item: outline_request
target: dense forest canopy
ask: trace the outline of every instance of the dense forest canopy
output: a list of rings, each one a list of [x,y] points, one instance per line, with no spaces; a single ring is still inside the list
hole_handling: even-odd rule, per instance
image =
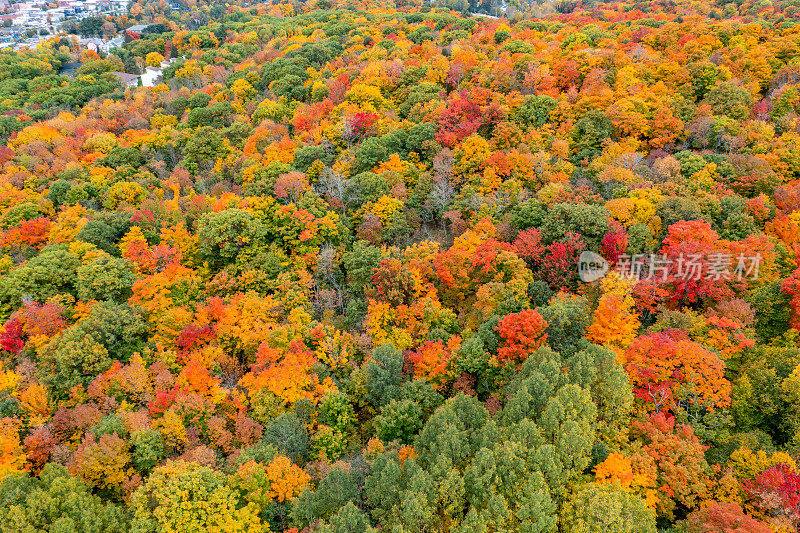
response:
[[[66,32],[28,51],[0,50],[0,532],[430,532],[455,533],[554,532],[793,532],[800,526],[800,7],[797,1],[544,3],[315,1],[268,4],[135,0],[125,16],[85,22],[76,32],[125,34],[125,43],[106,54],[85,50]],[[164,68],[156,87],[121,88],[118,73],[140,74],[147,67]],[[62,66],[80,62],[73,76]]]

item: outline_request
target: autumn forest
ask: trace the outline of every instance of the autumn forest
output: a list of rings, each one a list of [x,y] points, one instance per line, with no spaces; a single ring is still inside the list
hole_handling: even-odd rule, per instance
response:
[[[247,2],[134,0],[126,14],[93,21],[125,37],[121,47],[93,52],[65,31],[32,48],[0,50],[0,532],[133,533],[250,532],[317,533],[793,533],[800,524],[800,0],[684,0],[513,2],[338,0]],[[138,75],[149,67],[164,69],[154,86],[120,83],[121,74]]]

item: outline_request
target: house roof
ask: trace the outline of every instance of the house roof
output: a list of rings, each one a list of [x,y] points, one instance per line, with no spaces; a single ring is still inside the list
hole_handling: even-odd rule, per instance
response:
[[[116,71],[112,73],[118,78],[121,83],[127,84],[137,79],[141,76],[134,74],[130,74],[128,73]]]

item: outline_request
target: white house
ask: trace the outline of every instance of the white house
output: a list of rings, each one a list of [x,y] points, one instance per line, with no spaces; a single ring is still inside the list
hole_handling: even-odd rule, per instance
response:
[[[153,67],[147,66],[141,76],[142,86],[147,87],[153,87],[161,82],[163,74],[162,68],[157,67]]]

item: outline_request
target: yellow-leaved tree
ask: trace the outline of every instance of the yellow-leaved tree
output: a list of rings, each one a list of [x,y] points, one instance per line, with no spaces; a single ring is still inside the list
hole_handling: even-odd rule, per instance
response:
[[[603,292],[592,322],[587,331],[587,336],[592,342],[607,346],[616,352],[619,358],[633,341],[640,326],[640,322],[635,311],[635,303],[631,294],[631,283],[620,276],[615,272],[610,272],[601,282],[601,288]]]

